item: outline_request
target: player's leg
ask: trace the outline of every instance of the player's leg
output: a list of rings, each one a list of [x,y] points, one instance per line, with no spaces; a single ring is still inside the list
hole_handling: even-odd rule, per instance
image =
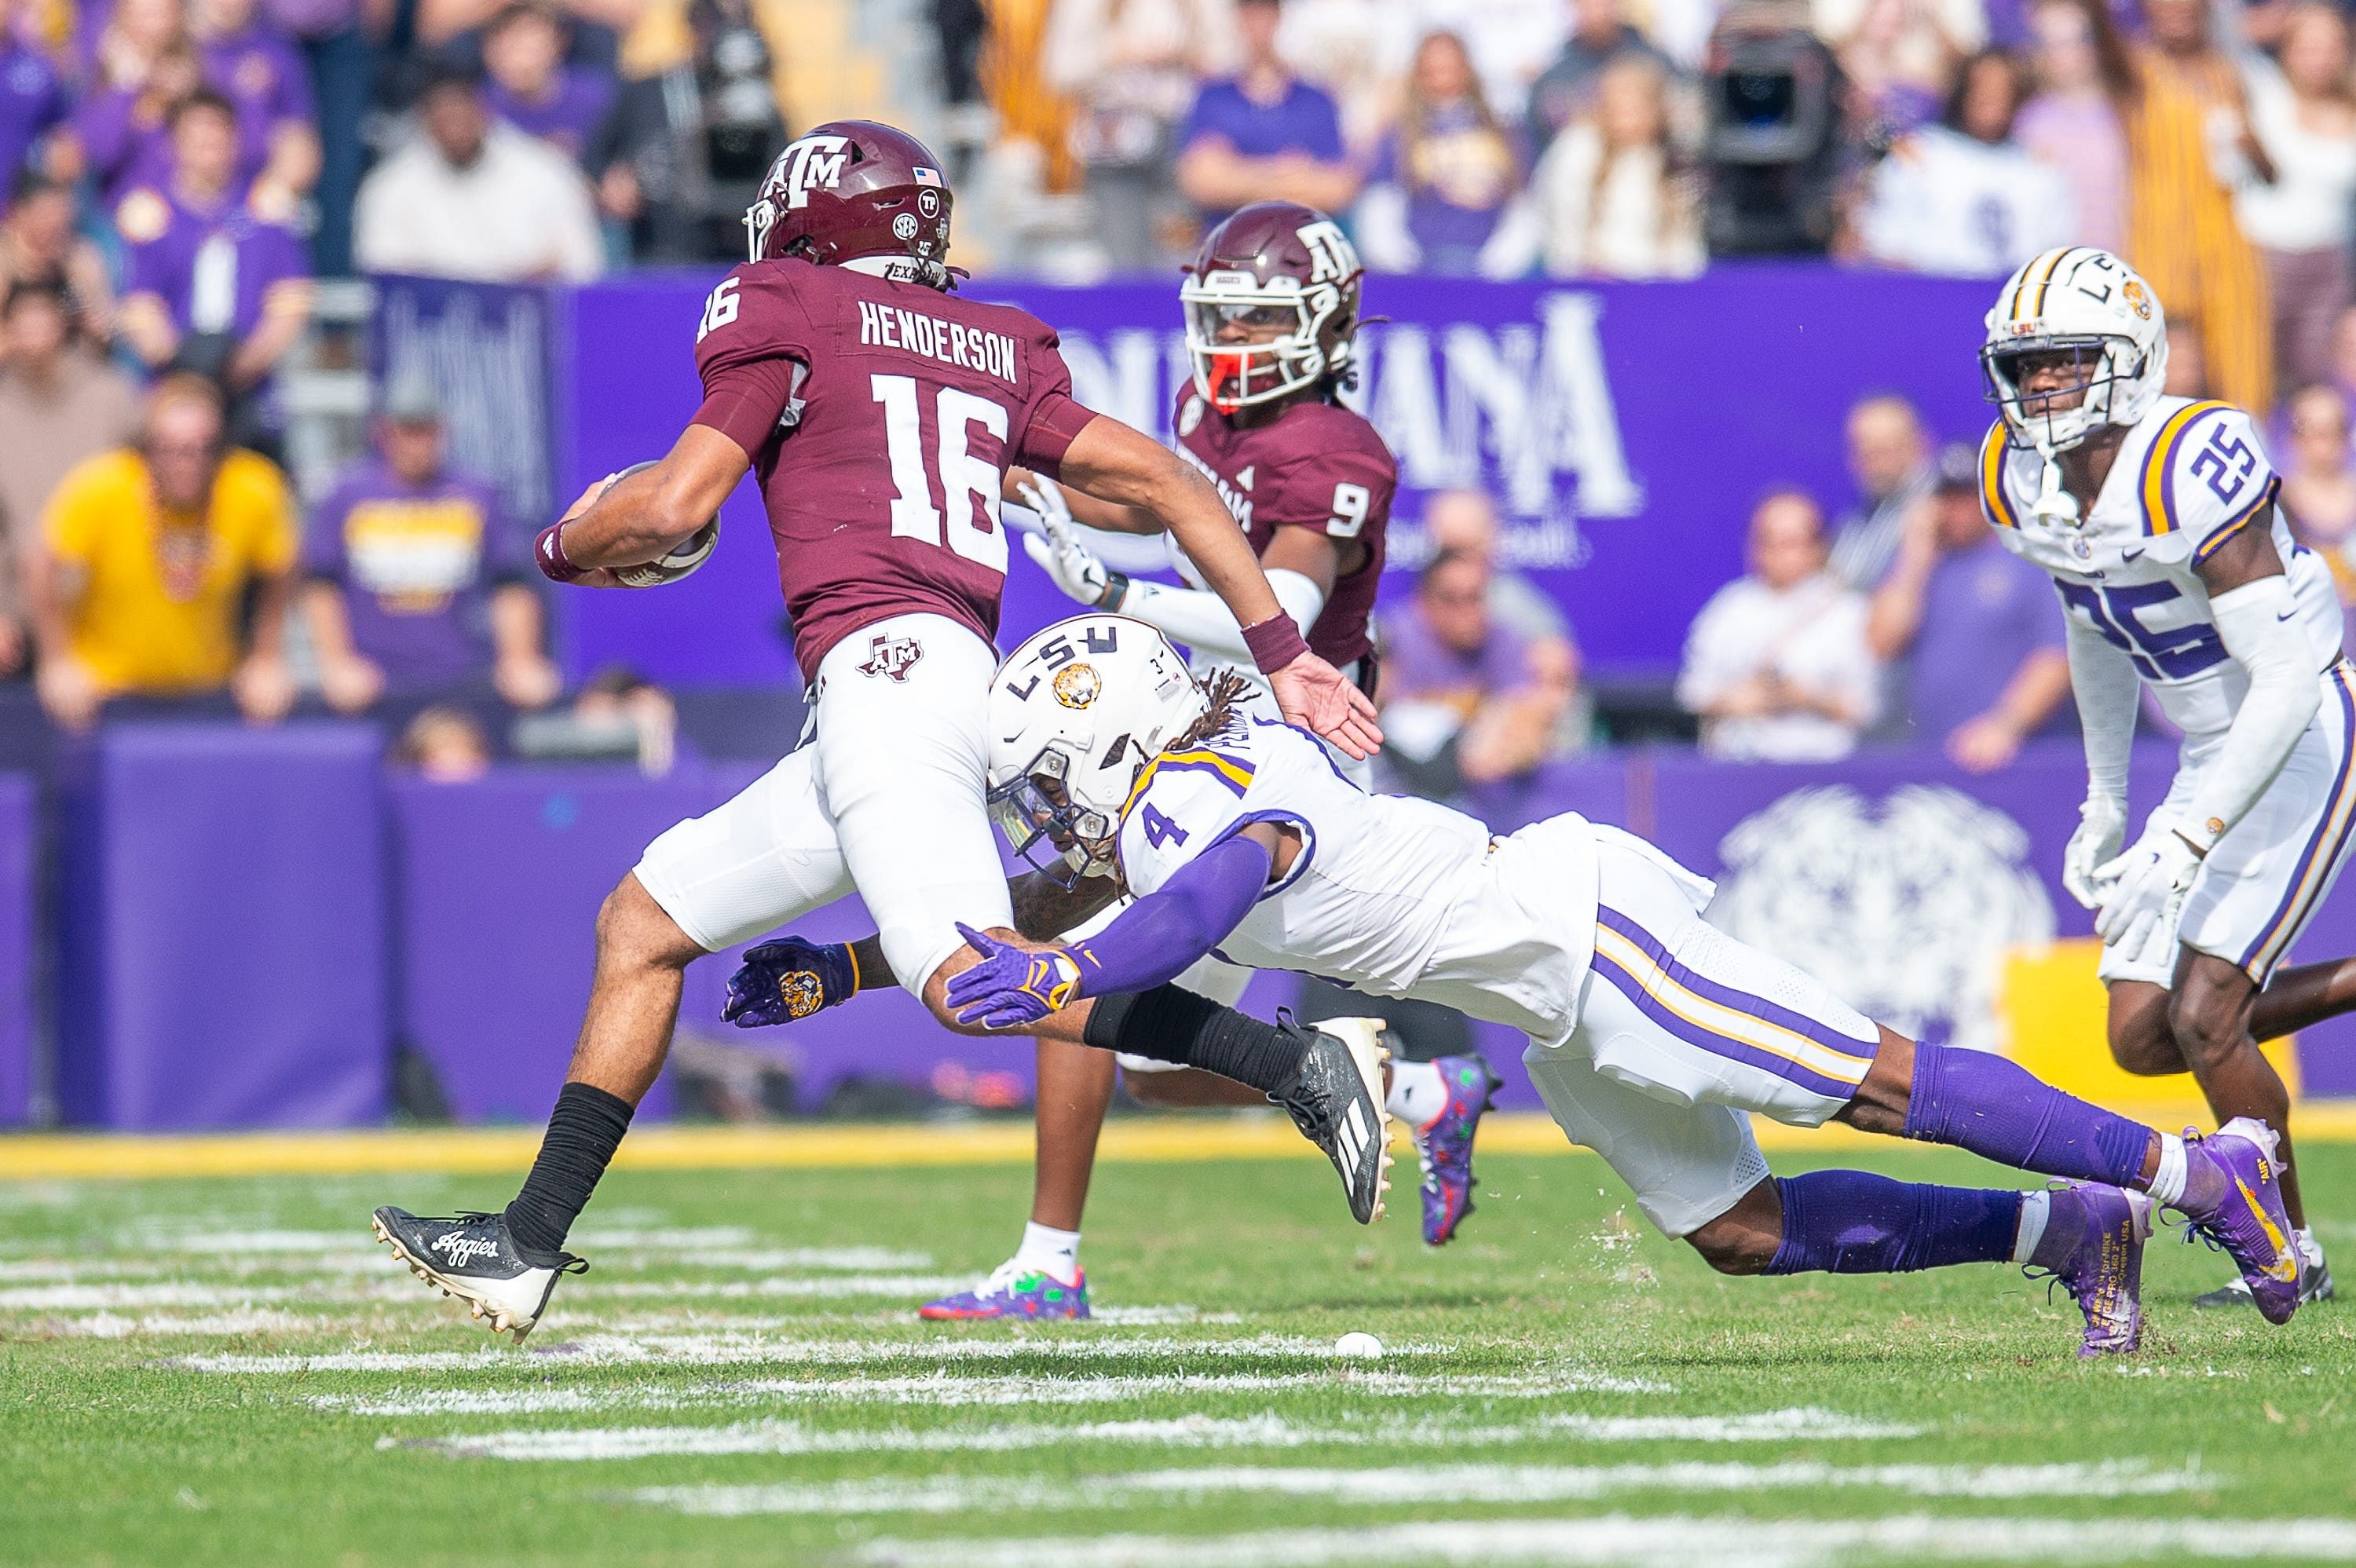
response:
[[[2142,1196],[2089,1184],[2038,1194],[1908,1183],[1854,1170],[1818,1171],[1788,1179],[1771,1177],[1743,1114],[1720,1104],[1673,1103],[1597,1072],[1590,1053],[1598,1039],[1652,1034],[1660,1025],[1609,982],[1590,979],[1579,1032],[1562,1047],[1533,1046],[1524,1058],[1532,1082],[1557,1122],[1573,1141],[1595,1148],[1631,1188],[1645,1217],[1665,1234],[1686,1240],[1713,1268],[1730,1275],[1901,1272],[1973,1263],[2016,1263],[2053,1272],[2080,1303],[2087,1319],[2081,1354],[2131,1350],[2140,1331],[2139,1270],[2150,1205]]]
[[[1995,1054],[1916,1043],[1872,1023],[1811,976],[1708,925],[1658,864],[1608,841],[1600,848],[1596,975],[1652,1024],[1643,1030],[1580,1031],[1601,1074],[1672,1101],[1717,1104],[1811,1127],[1837,1116],[1869,1131],[1948,1144],[2037,1174],[2143,1191],[2182,1214],[2232,1253],[2270,1319],[2282,1321],[2296,1305],[2296,1276],[2268,1129],[2239,1123],[2205,1140],[2176,1138],[2063,1093]]]
[[[830,902],[850,891],[849,878],[819,791],[815,751],[805,745],[723,805],[661,834],[606,900],[598,915],[593,991],[567,1074],[533,1165],[519,1192],[503,1212],[435,1220],[385,1207],[376,1211],[377,1232],[427,1282],[468,1300],[497,1331],[530,1332],[560,1274],[579,1264],[562,1250],[572,1224],[585,1206],[667,1054],[688,964]]]

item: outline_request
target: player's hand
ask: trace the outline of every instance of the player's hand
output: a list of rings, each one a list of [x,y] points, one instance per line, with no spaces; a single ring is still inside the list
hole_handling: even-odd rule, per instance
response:
[[[1383,737],[1373,701],[1336,668],[1313,654],[1304,653],[1268,677],[1282,713],[1289,721],[1305,727],[1357,760],[1370,757],[1380,748]]]
[[[949,979],[947,1000],[960,1023],[991,1029],[1009,1029],[1033,1023],[1075,1001],[1081,972],[1076,963],[1060,949],[1026,950],[960,923],[956,928],[983,960]]]
[[[859,990],[857,966],[848,944],[819,944],[790,935],[747,949],[741,967],[730,977],[721,1018],[743,1029],[796,1021],[850,1000]]]
[[[2095,869],[2095,880],[2113,882],[2095,918],[2096,933],[2106,943],[2131,954],[2140,951],[2155,925],[2171,919],[2201,864],[2202,852],[2172,828],[2153,823],[2130,850]]]
[[[2098,871],[2117,856],[2124,842],[2125,802],[2113,795],[2089,795],[2080,808],[2081,823],[2070,839],[2064,852],[2062,879],[2065,891],[2085,909],[2095,910],[2104,901],[2104,890]]]
[[[1117,610],[1128,586],[1125,575],[1110,571],[1075,534],[1072,517],[1060,487],[1043,476],[1033,475],[1018,485],[1018,495],[1038,516],[1044,535],[1024,534],[1024,551],[1069,597],[1085,605]]]

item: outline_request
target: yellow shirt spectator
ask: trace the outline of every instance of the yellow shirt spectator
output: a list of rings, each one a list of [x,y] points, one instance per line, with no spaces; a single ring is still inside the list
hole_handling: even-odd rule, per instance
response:
[[[43,525],[47,546],[58,563],[71,652],[109,692],[180,693],[220,687],[230,679],[241,655],[239,616],[245,590],[254,578],[286,573],[296,557],[298,528],[289,486],[277,466],[252,452],[233,451],[222,458],[204,512],[166,509],[157,504],[145,458],[136,450],[122,449],[90,459],[68,474],[52,497]]]

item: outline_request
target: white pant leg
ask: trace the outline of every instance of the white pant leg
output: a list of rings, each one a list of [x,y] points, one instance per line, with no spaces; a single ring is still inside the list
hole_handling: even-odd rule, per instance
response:
[[[1556,1122],[1570,1140],[1596,1150],[1631,1189],[1641,1211],[1665,1234],[1681,1238],[1725,1212],[1769,1174],[1745,1115],[1720,1104],[1673,1104],[1603,1076],[1572,1044],[1553,1049],[1534,1043],[1523,1057],[1529,1077]],[[1590,989],[1601,993],[1611,987],[1590,977]]]
[[[986,697],[996,663],[993,650],[970,630],[941,615],[912,613],[876,623],[850,635],[820,661],[815,703],[819,778],[851,876],[877,925],[884,955],[903,987],[919,997],[931,975],[965,943],[955,925],[1012,928],[1011,900],[985,808],[988,747]]]
[[[651,843],[634,869],[637,879],[688,936],[712,953],[784,925],[854,891],[819,789],[815,745],[805,743],[737,795],[708,814],[673,826]]]
[[[1879,1051],[1879,1028],[1806,973],[1718,932],[1697,913],[1684,886],[1658,859],[1599,837],[1595,955],[1578,1027],[1565,1048],[1586,1055],[1600,1074],[1672,1105],[1712,1104],[1761,1113],[1794,1125],[1818,1126],[1853,1098]]]

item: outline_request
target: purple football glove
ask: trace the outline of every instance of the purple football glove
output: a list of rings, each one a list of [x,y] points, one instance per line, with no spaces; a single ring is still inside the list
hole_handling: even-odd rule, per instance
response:
[[[742,965],[730,978],[721,1018],[744,1029],[781,1024],[800,1019],[849,1000],[859,990],[857,968],[848,944],[817,944],[791,935],[748,949]]]
[[[1027,951],[960,923],[956,927],[970,946],[982,955],[982,962],[949,979],[947,997],[959,1022],[991,1029],[1007,1029],[1033,1023],[1075,1000],[1080,975],[1078,965],[1061,950]]]

